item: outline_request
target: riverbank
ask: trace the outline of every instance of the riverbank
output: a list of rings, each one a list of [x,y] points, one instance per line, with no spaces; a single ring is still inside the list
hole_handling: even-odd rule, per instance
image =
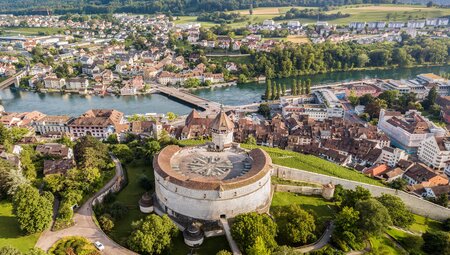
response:
[[[78,115],[84,113],[86,110],[96,108],[113,108],[123,112],[128,115],[139,113],[143,114],[149,112],[160,113],[173,112],[179,115],[188,114],[192,108],[158,94],[127,96],[122,96],[106,95],[103,97],[90,95],[86,95],[51,93],[46,94],[20,90],[11,87],[10,89],[0,90],[1,103],[6,111],[19,112],[23,112],[36,110],[48,114],[56,115],[61,114]],[[400,68],[385,70],[335,72],[315,75],[301,76],[302,80],[310,79],[313,86],[317,86],[325,84],[340,83],[359,80],[370,79],[411,79],[422,73],[450,73],[450,66],[428,66],[413,68]],[[203,98],[226,105],[233,106],[245,105],[262,102],[261,95],[265,93],[265,82],[251,82],[253,83],[237,84],[232,86],[205,88],[200,88],[191,91],[191,93]],[[289,88],[296,78],[288,78],[274,79],[274,82],[284,84]]]

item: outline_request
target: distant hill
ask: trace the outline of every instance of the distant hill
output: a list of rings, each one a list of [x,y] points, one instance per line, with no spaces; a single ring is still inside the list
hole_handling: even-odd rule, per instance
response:
[[[399,0],[398,2],[406,4],[420,4],[425,5],[431,0]],[[432,0],[433,3],[440,5],[450,5],[450,1],[448,0]]]
[[[49,11],[56,14],[77,13],[91,14],[118,13],[122,12],[133,13],[155,13],[159,12],[177,14],[187,14],[216,11],[228,11],[242,9],[249,9],[252,4],[254,8],[259,7],[303,6],[320,7],[331,5],[342,5],[342,3],[353,4],[358,4],[362,3],[369,4],[390,4],[396,0],[298,0],[0,0],[0,13],[10,13],[19,15],[24,14],[32,14],[45,12]]]

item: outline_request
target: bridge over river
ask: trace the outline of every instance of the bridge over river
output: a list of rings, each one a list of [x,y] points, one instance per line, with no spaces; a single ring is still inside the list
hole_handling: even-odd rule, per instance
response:
[[[196,95],[190,93],[185,90],[181,90],[173,87],[168,87],[158,86],[154,88],[154,93],[159,93],[164,95],[168,97],[192,106],[206,112],[215,112],[219,110],[221,106],[219,103],[206,99],[200,97]]]

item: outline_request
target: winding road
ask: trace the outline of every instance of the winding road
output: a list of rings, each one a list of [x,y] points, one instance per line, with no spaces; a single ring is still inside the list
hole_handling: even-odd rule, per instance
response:
[[[137,255],[137,253],[131,251],[121,246],[108,237],[97,225],[94,221],[92,205],[94,200],[107,190],[114,186],[117,180],[123,176],[123,170],[120,162],[116,157],[112,157],[116,165],[116,174],[104,187],[93,196],[82,206],[79,209],[74,215],[73,219],[75,223],[74,226],[58,231],[47,230],[43,232],[37,242],[36,247],[40,248],[46,251],[56,242],[63,237],[74,236],[81,236],[86,238],[92,242],[100,241],[105,247],[103,254],[114,255]]]
[[[333,222],[331,222],[327,227],[326,229],[320,238],[320,239],[315,242],[315,243],[296,248],[297,253],[298,252],[305,253],[320,249],[327,245],[329,242],[330,241],[332,232],[333,232],[334,226]]]

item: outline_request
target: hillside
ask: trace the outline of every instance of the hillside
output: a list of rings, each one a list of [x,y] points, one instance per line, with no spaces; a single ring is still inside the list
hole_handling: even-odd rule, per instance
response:
[[[119,13],[123,12],[132,13],[154,13],[161,12],[182,15],[204,12],[237,10],[250,8],[252,1],[246,0],[143,0],[23,0],[19,1],[15,0],[2,0],[0,3],[0,13],[27,14],[41,14],[52,13],[56,14],[75,13],[93,14],[110,13]],[[333,5],[340,5],[345,1],[339,0],[257,0],[253,2],[253,8],[262,7],[302,6],[317,7],[321,7]],[[366,4],[379,3],[391,3],[395,0],[347,0],[346,3],[351,4],[362,3]]]

